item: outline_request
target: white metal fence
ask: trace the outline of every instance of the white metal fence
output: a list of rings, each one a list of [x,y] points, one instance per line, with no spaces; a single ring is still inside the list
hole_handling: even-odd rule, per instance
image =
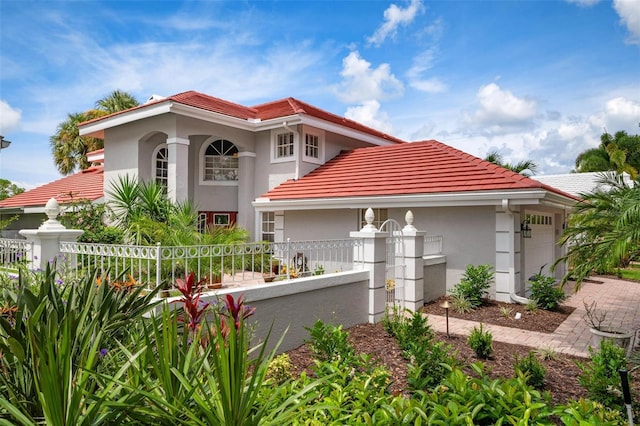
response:
[[[3,268],[11,270],[16,268],[21,264],[27,264],[32,258],[33,254],[33,246],[32,242],[22,239],[14,239],[0,238],[0,262]]]
[[[443,236],[440,235],[436,236],[425,236],[424,241],[424,255],[437,255],[442,254],[443,244]]]
[[[104,273],[108,271],[115,277],[127,274],[125,278],[153,288],[160,284],[164,289],[173,287],[177,278],[183,278],[188,272],[194,272],[198,280],[204,279],[210,287],[231,283],[257,283],[350,270],[354,269],[354,251],[363,249],[362,239],[341,240],[291,241],[276,243],[265,242],[227,245],[193,246],[147,246],[113,245],[64,242],[60,243],[60,253],[76,273],[94,268]]]

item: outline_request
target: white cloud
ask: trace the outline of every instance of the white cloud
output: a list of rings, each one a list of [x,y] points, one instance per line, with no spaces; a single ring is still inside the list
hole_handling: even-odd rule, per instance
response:
[[[476,110],[473,116],[473,121],[478,124],[498,126],[524,124],[535,117],[537,113],[537,106],[535,101],[515,96],[511,91],[504,90],[494,82],[481,87],[477,93],[477,97],[481,107]]]
[[[598,3],[601,0],[565,0],[569,3],[577,4],[577,5],[585,7],[589,7],[594,5]]]
[[[440,93],[446,91],[449,87],[437,77],[425,78],[422,75],[427,71],[432,68],[436,52],[436,48],[431,48],[414,57],[412,67],[408,70],[406,75],[410,86],[415,89],[423,92],[432,93]]]
[[[359,52],[355,51],[343,59],[343,67],[341,74],[343,81],[336,90],[336,94],[342,101],[350,103],[360,103],[371,100],[382,100],[401,95],[403,92],[403,85],[391,72],[389,64],[382,64],[375,68],[371,68],[371,63],[360,57]]]
[[[630,33],[630,42],[634,44],[640,44],[640,2],[637,0],[614,0],[613,6]]]
[[[380,103],[375,100],[362,101],[361,105],[349,107],[345,113],[345,117],[389,134],[392,132],[392,126],[386,113],[380,110]]]
[[[640,124],[640,102],[635,101],[620,97],[616,97],[606,102],[604,110],[604,115],[603,120],[609,132],[615,132],[619,130],[624,130],[633,134],[638,133],[638,127]]]
[[[422,0],[411,0],[411,2],[406,8],[402,8],[392,3],[384,12],[384,22],[375,32],[372,36],[367,39],[369,43],[379,46],[384,42],[387,37],[394,37],[400,25],[408,25],[414,20],[418,13],[422,12],[424,8]]]
[[[18,129],[20,124],[21,114],[21,110],[12,108],[6,101],[0,99],[0,134],[5,135],[14,130]]]
[[[418,79],[410,81],[410,86],[417,90],[429,93],[439,93],[447,91],[448,86],[439,79],[435,77],[434,78],[424,79],[418,80]]]

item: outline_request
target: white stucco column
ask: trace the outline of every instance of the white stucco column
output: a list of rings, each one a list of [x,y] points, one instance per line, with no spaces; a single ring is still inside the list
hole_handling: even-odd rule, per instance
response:
[[[373,323],[380,321],[385,313],[386,297],[385,281],[386,271],[386,240],[388,233],[379,231],[372,224],[374,218],[372,209],[367,209],[365,217],[368,224],[359,231],[350,232],[350,238],[359,238],[363,239],[363,248],[354,248],[354,260],[358,265],[363,264],[365,269],[370,271],[368,298],[368,322]]]
[[[59,254],[59,250],[60,242],[75,242],[85,232],[81,230],[70,230],[65,228],[57,219],[60,209],[58,202],[52,197],[47,203],[45,207],[45,212],[48,218],[37,230],[20,230],[19,234],[23,236],[29,241],[33,243],[33,250],[29,267],[34,270],[39,268],[44,270],[48,262],[53,261]]]
[[[238,152],[238,208],[237,221],[238,225],[248,230],[249,235],[254,235],[255,212],[252,203],[255,197],[261,194],[254,194],[255,182],[255,164],[256,154],[252,152]]]
[[[174,137],[167,138],[168,158],[168,186],[167,191],[168,198],[172,201],[184,201],[188,199],[188,175],[188,158],[190,139]]]
[[[405,216],[406,225],[402,230],[402,234],[404,245],[404,262],[405,268],[404,289],[405,307],[414,312],[420,310],[424,305],[424,261],[423,257],[424,249],[424,240],[426,232],[417,230],[413,223],[414,218],[412,213],[409,209]]]
[[[495,248],[496,246],[495,263],[495,299],[498,301],[512,303],[514,298],[521,295],[517,295],[521,290],[521,275],[520,271],[521,261],[521,249],[520,212],[509,209],[508,202],[496,210],[496,220],[495,225],[496,233]]]

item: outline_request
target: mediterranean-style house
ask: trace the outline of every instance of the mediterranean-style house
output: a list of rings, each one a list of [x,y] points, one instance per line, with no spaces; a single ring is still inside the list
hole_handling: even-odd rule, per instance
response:
[[[549,267],[564,251],[556,242],[562,230],[567,214],[578,198],[553,187],[512,172],[436,141],[407,142],[292,98],[247,107],[192,91],[163,98],[154,96],[146,104],[80,124],[80,134],[104,139],[104,163],[98,167],[103,184],[100,201],[108,200],[107,190],[123,175],[133,175],[142,180],[155,180],[166,186],[168,196],[173,200],[193,200],[199,208],[201,225],[226,225],[234,223],[247,229],[255,240],[279,241],[348,238],[349,232],[363,228],[365,209],[372,208],[375,213],[374,226],[392,218],[402,223],[408,209],[412,210],[416,229],[442,237],[443,247],[436,262],[443,265],[443,279],[449,289],[456,285],[467,264],[490,264],[496,269],[496,281],[492,296],[505,302],[526,294],[526,278],[540,271],[550,273]],[[7,213],[17,197],[0,202],[0,212]],[[554,273],[559,277],[563,272],[561,267]],[[76,179],[81,173],[64,179]]]

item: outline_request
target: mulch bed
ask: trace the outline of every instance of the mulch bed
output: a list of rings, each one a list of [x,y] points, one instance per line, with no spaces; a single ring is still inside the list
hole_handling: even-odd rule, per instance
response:
[[[361,324],[348,329],[350,341],[358,353],[366,353],[388,368],[393,379],[390,390],[393,394],[406,393],[407,383],[407,363],[394,338],[387,333],[381,323],[376,324]],[[563,306],[556,312],[542,311],[530,312],[521,307],[491,301],[481,308],[469,314],[456,314],[451,308],[448,315],[474,321],[515,327],[538,332],[552,333],[575,308]],[[494,350],[493,356],[488,360],[479,360],[468,345],[464,336],[451,335],[448,339],[444,333],[437,333],[437,338],[450,345],[464,365],[482,361],[491,378],[503,378],[514,377],[513,363],[515,355],[522,358],[535,348],[493,341]],[[581,371],[575,363],[589,361],[583,358],[557,353],[554,360],[542,360],[546,372],[544,390],[550,391],[554,405],[587,396],[586,390],[579,385],[578,380]],[[313,362],[313,354],[306,344],[288,352],[294,367],[294,373],[298,374],[304,370],[310,373]],[[505,305],[522,313],[522,320],[517,320],[503,316],[500,307]],[[437,300],[425,306],[424,312],[442,316],[444,310],[438,306],[443,300]],[[632,374],[632,380],[636,395],[640,394],[640,368]]]
[[[525,306],[506,303],[489,300],[485,300],[484,304],[481,309],[476,309],[468,313],[460,313],[451,308],[449,310],[449,317],[463,319],[471,321],[498,325],[545,333],[552,333],[576,308],[565,306],[561,306],[555,311],[548,311],[540,309],[533,311],[527,310]],[[442,297],[434,301],[428,303],[424,306],[423,313],[444,316],[446,311],[440,306],[446,297]],[[521,319],[516,320],[515,315],[518,311],[521,315]],[[507,310],[509,315],[504,315]]]

